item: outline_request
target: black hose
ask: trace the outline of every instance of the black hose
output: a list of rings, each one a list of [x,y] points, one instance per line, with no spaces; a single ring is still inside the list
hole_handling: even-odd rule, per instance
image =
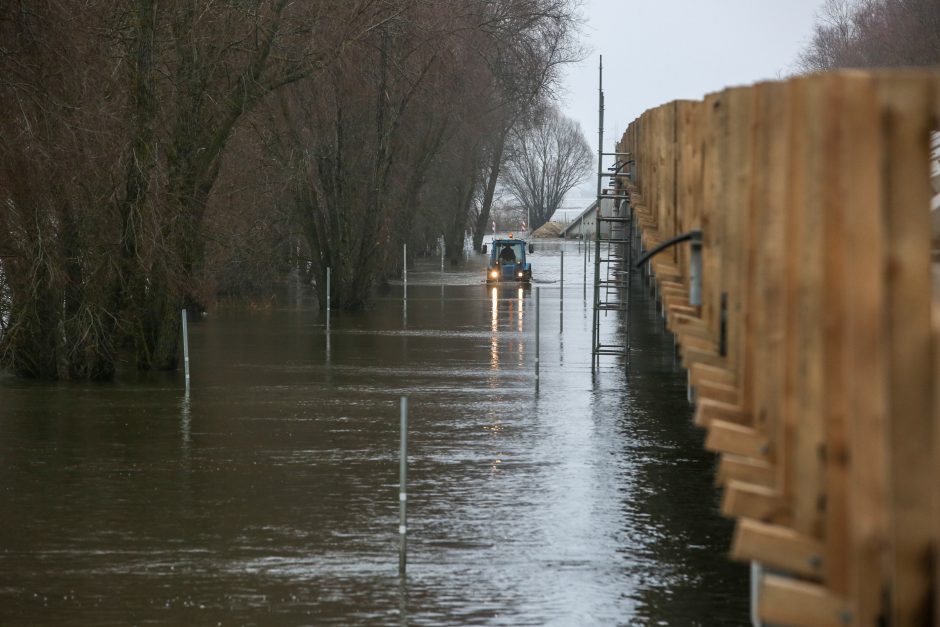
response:
[[[681,234],[662,243],[646,253],[636,262],[635,267],[639,268],[652,257],[662,251],[676,244],[695,239],[701,239],[701,231],[697,229]]]

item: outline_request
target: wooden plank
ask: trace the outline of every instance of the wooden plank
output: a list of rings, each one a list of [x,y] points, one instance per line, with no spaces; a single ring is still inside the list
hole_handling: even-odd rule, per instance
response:
[[[791,524],[791,517],[789,509],[782,499],[781,493],[773,488],[732,480],[727,483],[722,501],[721,512],[723,516],[731,518],[748,518],[785,525]]]
[[[695,387],[696,398],[703,401],[707,399],[734,408],[735,416],[740,415],[740,420],[749,422],[749,418],[745,414],[740,408],[739,400],[740,396],[739,391],[737,387],[708,382],[704,382]],[[733,422],[739,422],[739,420],[730,420]]]
[[[694,415],[694,424],[701,427],[710,427],[715,421],[749,427],[752,422],[749,415],[738,405],[725,402],[704,396],[705,392],[710,388],[706,386],[696,387],[697,403]]]
[[[775,569],[817,580],[822,578],[824,563],[824,546],[819,540],[802,535],[789,528],[746,518],[738,521],[732,544],[731,557],[739,561],[758,561]]]
[[[684,342],[682,348],[683,351],[690,350],[695,350],[717,354],[717,348],[714,341],[707,338],[695,336],[688,336],[684,338]]]
[[[768,488],[775,488],[775,476],[773,466],[764,460],[759,460],[732,454],[723,454],[720,459],[715,481],[716,485],[723,486],[733,480]]]
[[[755,362],[760,364],[760,375],[753,380],[752,409],[756,427],[768,435],[770,442],[769,457],[782,467],[784,438],[781,407],[784,378],[784,279],[787,267],[784,255],[788,209],[786,198],[789,182],[786,171],[789,128],[788,110],[790,92],[785,82],[766,83],[758,96],[759,131],[755,153],[755,184],[753,188],[754,220],[754,233],[760,252],[754,261],[753,303],[752,307]]]
[[[730,453],[758,459],[765,459],[767,452],[767,438],[750,427],[722,420],[712,420],[708,425],[708,433],[704,447],[708,450],[721,453]]]
[[[931,84],[924,76],[892,74],[878,79],[885,144],[881,164],[886,176],[882,213],[886,226],[888,259],[886,305],[887,309],[889,398],[890,484],[894,517],[891,542],[892,590],[892,618],[896,625],[928,624],[930,612],[930,560],[933,531],[928,507],[937,477],[911,470],[930,468],[932,390],[937,381],[931,379],[931,316],[930,237],[929,208],[932,194],[927,166],[931,115]]]
[[[703,292],[702,317],[714,337],[718,338],[719,330],[720,296],[721,286],[718,280],[721,268],[722,232],[720,228],[721,210],[721,173],[722,163],[720,129],[725,112],[725,104],[721,93],[706,95],[702,116],[703,120],[702,145],[702,210],[701,221],[703,237]],[[724,363],[724,358],[718,358],[719,363]]]
[[[934,553],[933,594],[935,603],[934,608],[934,620],[940,622],[940,481],[936,481],[933,505],[933,525],[934,535],[933,539]],[[933,427],[934,435],[932,476],[940,478],[940,385],[934,385],[933,412]],[[940,293],[935,291],[933,295],[933,353],[934,357],[933,376],[934,381],[940,380]],[[940,93],[937,93],[936,107],[940,110]],[[940,81],[937,81],[938,92],[940,90]]]
[[[787,371],[784,406],[787,428],[784,492],[793,504],[796,529],[806,535],[822,537],[824,490],[822,413],[821,399],[824,382],[821,355],[822,334],[820,325],[823,282],[822,253],[823,247],[818,178],[813,175],[821,164],[820,149],[824,135],[821,84],[817,76],[795,79],[789,83],[796,92],[792,101],[794,117],[791,123],[789,165],[791,184],[789,203],[791,210],[787,257],[787,301],[785,367]]]
[[[759,618],[768,624],[798,627],[843,627],[853,623],[853,617],[849,607],[845,600],[831,593],[822,586],[775,575],[764,575],[759,588]]]
[[[676,180],[677,196],[676,204],[678,212],[677,218],[678,222],[677,229],[681,234],[699,226],[698,211],[696,207],[700,166],[697,162],[698,150],[696,146],[697,136],[699,103],[691,101],[680,101],[677,110],[677,176]],[[677,248],[677,265],[685,270],[682,282],[688,291],[689,285],[688,273],[690,254],[690,247],[685,245]]]
[[[684,367],[688,368],[695,364],[705,364],[715,366],[722,366],[725,362],[724,358],[718,355],[716,348],[708,349],[684,346],[681,348],[682,364]]]
[[[725,368],[712,366],[704,364],[697,364],[691,368],[691,379],[693,386],[705,381],[728,385],[735,385],[736,381],[736,377],[734,373]]]
[[[707,329],[698,316],[699,308],[690,306],[672,304],[669,308],[667,315],[667,324],[670,329],[679,336],[685,333],[691,333],[700,337],[708,337]]]
[[[762,101],[766,96],[766,84],[758,84],[748,89],[741,105],[744,109],[746,125],[741,131],[741,160],[745,167],[736,183],[740,205],[740,253],[737,274],[739,296],[737,304],[737,328],[739,363],[739,385],[741,392],[741,405],[749,415],[754,416],[754,384],[759,372],[755,358],[757,336],[755,332],[756,314],[760,313],[755,304],[756,266],[762,246],[756,226],[758,210],[756,199],[760,179],[763,175],[758,163],[760,134],[757,129],[762,109]]]
[[[749,376],[746,366],[745,336],[746,326],[744,311],[746,304],[746,272],[749,222],[746,191],[751,171],[749,152],[751,140],[753,108],[753,91],[748,88],[733,88],[727,90],[728,114],[727,123],[724,127],[726,159],[724,174],[722,211],[724,236],[721,273],[722,291],[726,296],[726,355],[728,366],[736,374],[744,389],[744,379]]]
[[[823,270],[822,316],[821,367],[825,377],[821,400],[822,419],[825,447],[825,512],[824,529],[826,560],[826,585],[834,593],[844,597],[848,591],[849,563],[849,507],[847,490],[848,480],[848,392],[843,364],[845,341],[846,292],[853,275],[847,273],[844,255],[844,200],[842,194],[846,185],[853,184],[855,176],[841,168],[842,117],[845,108],[842,78],[830,73],[822,79],[824,124],[821,153],[823,158],[816,176],[822,178],[819,187],[822,215],[822,262]],[[843,185],[842,176],[851,177]]]
[[[887,461],[885,443],[887,408],[886,344],[884,298],[885,246],[884,225],[880,213],[883,179],[880,157],[882,146],[879,111],[872,78],[867,74],[853,73],[842,78],[845,100],[854,104],[844,109],[842,120],[842,168],[847,171],[841,196],[853,215],[844,225],[844,253],[854,275],[870,279],[854,282],[847,294],[845,350],[841,367],[846,376],[845,386],[853,392],[849,398],[848,446],[851,460],[848,477],[850,498],[849,537],[851,543],[849,595],[853,600],[859,625],[874,625],[884,610],[882,601],[888,584],[884,567],[887,561],[888,529]]]
[[[684,340],[687,335],[714,341],[709,331],[700,318],[678,310],[670,311],[669,320],[669,326],[672,331],[680,336],[680,340]]]

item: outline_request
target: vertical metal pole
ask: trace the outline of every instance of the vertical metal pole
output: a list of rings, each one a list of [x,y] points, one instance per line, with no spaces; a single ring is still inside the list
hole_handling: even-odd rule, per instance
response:
[[[760,597],[759,593],[761,580],[763,575],[763,570],[761,564],[756,561],[752,561],[750,572],[750,613],[751,623],[753,627],[762,627],[763,624],[760,618]]]
[[[585,253],[586,254],[582,255],[583,259],[583,299],[586,304],[586,289],[587,285],[586,281],[587,261],[587,255],[585,249]],[[587,246],[585,241],[585,248]]]
[[[559,303],[560,321],[559,332],[561,333],[563,329],[564,302],[563,298],[564,290],[564,250],[562,247],[560,259],[560,290]]]
[[[535,302],[536,306],[535,319],[535,386],[537,392],[539,390],[540,376],[540,340],[539,336],[540,318],[540,287],[535,287]]]
[[[400,483],[399,498],[400,506],[399,529],[400,544],[399,559],[399,576],[404,576],[406,572],[407,534],[407,443],[408,421],[408,397],[402,396],[400,400]]]
[[[184,359],[185,385],[186,394],[188,395],[190,391],[190,362],[188,340],[188,324],[187,311],[184,307],[182,310],[182,325],[183,337]]]
[[[443,233],[441,239],[441,268],[442,278],[443,278],[445,259],[445,241]]]
[[[403,246],[403,299],[405,306],[407,303],[407,246],[406,242]]]
[[[691,306],[701,306],[702,302],[702,245],[699,239],[693,238],[691,242],[690,271],[690,293],[689,300]]]
[[[328,266],[326,276],[326,322],[327,332],[330,328],[331,304],[331,268]]]
[[[592,345],[592,374],[595,373],[599,357],[598,351],[599,347],[599,312],[598,308],[600,296],[599,275],[599,264],[601,229],[601,200],[602,182],[600,173],[603,172],[603,137],[604,115],[603,71],[602,54],[599,58],[599,87],[598,91],[599,101],[598,136],[598,161],[596,182],[597,202],[595,221],[595,241],[594,260],[595,268],[593,302]]]

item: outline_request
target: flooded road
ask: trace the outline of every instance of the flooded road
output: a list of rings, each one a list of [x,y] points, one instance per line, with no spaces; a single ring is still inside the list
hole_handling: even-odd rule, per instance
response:
[[[641,286],[632,291],[630,365],[607,358],[595,379],[590,372],[591,290],[582,288],[583,266],[576,242],[566,248],[563,329],[559,295],[559,245],[546,245],[531,257],[541,296],[541,385],[534,391],[534,292],[483,286],[480,257],[463,269],[440,272],[439,261],[420,262],[410,273],[406,311],[400,285],[391,287],[368,312],[333,313],[329,335],[309,293],[294,287],[269,310],[218,313],[191,325],[192,393],[185,398],[181,374],[103,385],[40,385],[0,378],[0,625],[381,625],[741,625],[747,622],[747,568],[727,561],[731,524],[718,517],[712,455],[705,453],[685,397],[685,376],[674,358],[673,343]],[[398,401],[410,397],[409,560],[406,586],[398,579]]]

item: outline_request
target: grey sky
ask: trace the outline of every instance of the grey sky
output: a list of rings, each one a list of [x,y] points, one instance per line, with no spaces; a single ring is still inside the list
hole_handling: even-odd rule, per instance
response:
[[[590,52],[584,62],[568,69],[560,104],[564,113],[580,122],[593,149],[597,143],[597,76],[598,54],[604,57],[605,124],[604,149],[609,151],[630,122],[647,109],[679,98],[696,99],[725,87],[781,77],[793,71],[797,55],[810,37],[816,13],[824,0],[586,0],[583,7],[584,23],[581,41]],[[570,195],[593,196],[593,180]]]

